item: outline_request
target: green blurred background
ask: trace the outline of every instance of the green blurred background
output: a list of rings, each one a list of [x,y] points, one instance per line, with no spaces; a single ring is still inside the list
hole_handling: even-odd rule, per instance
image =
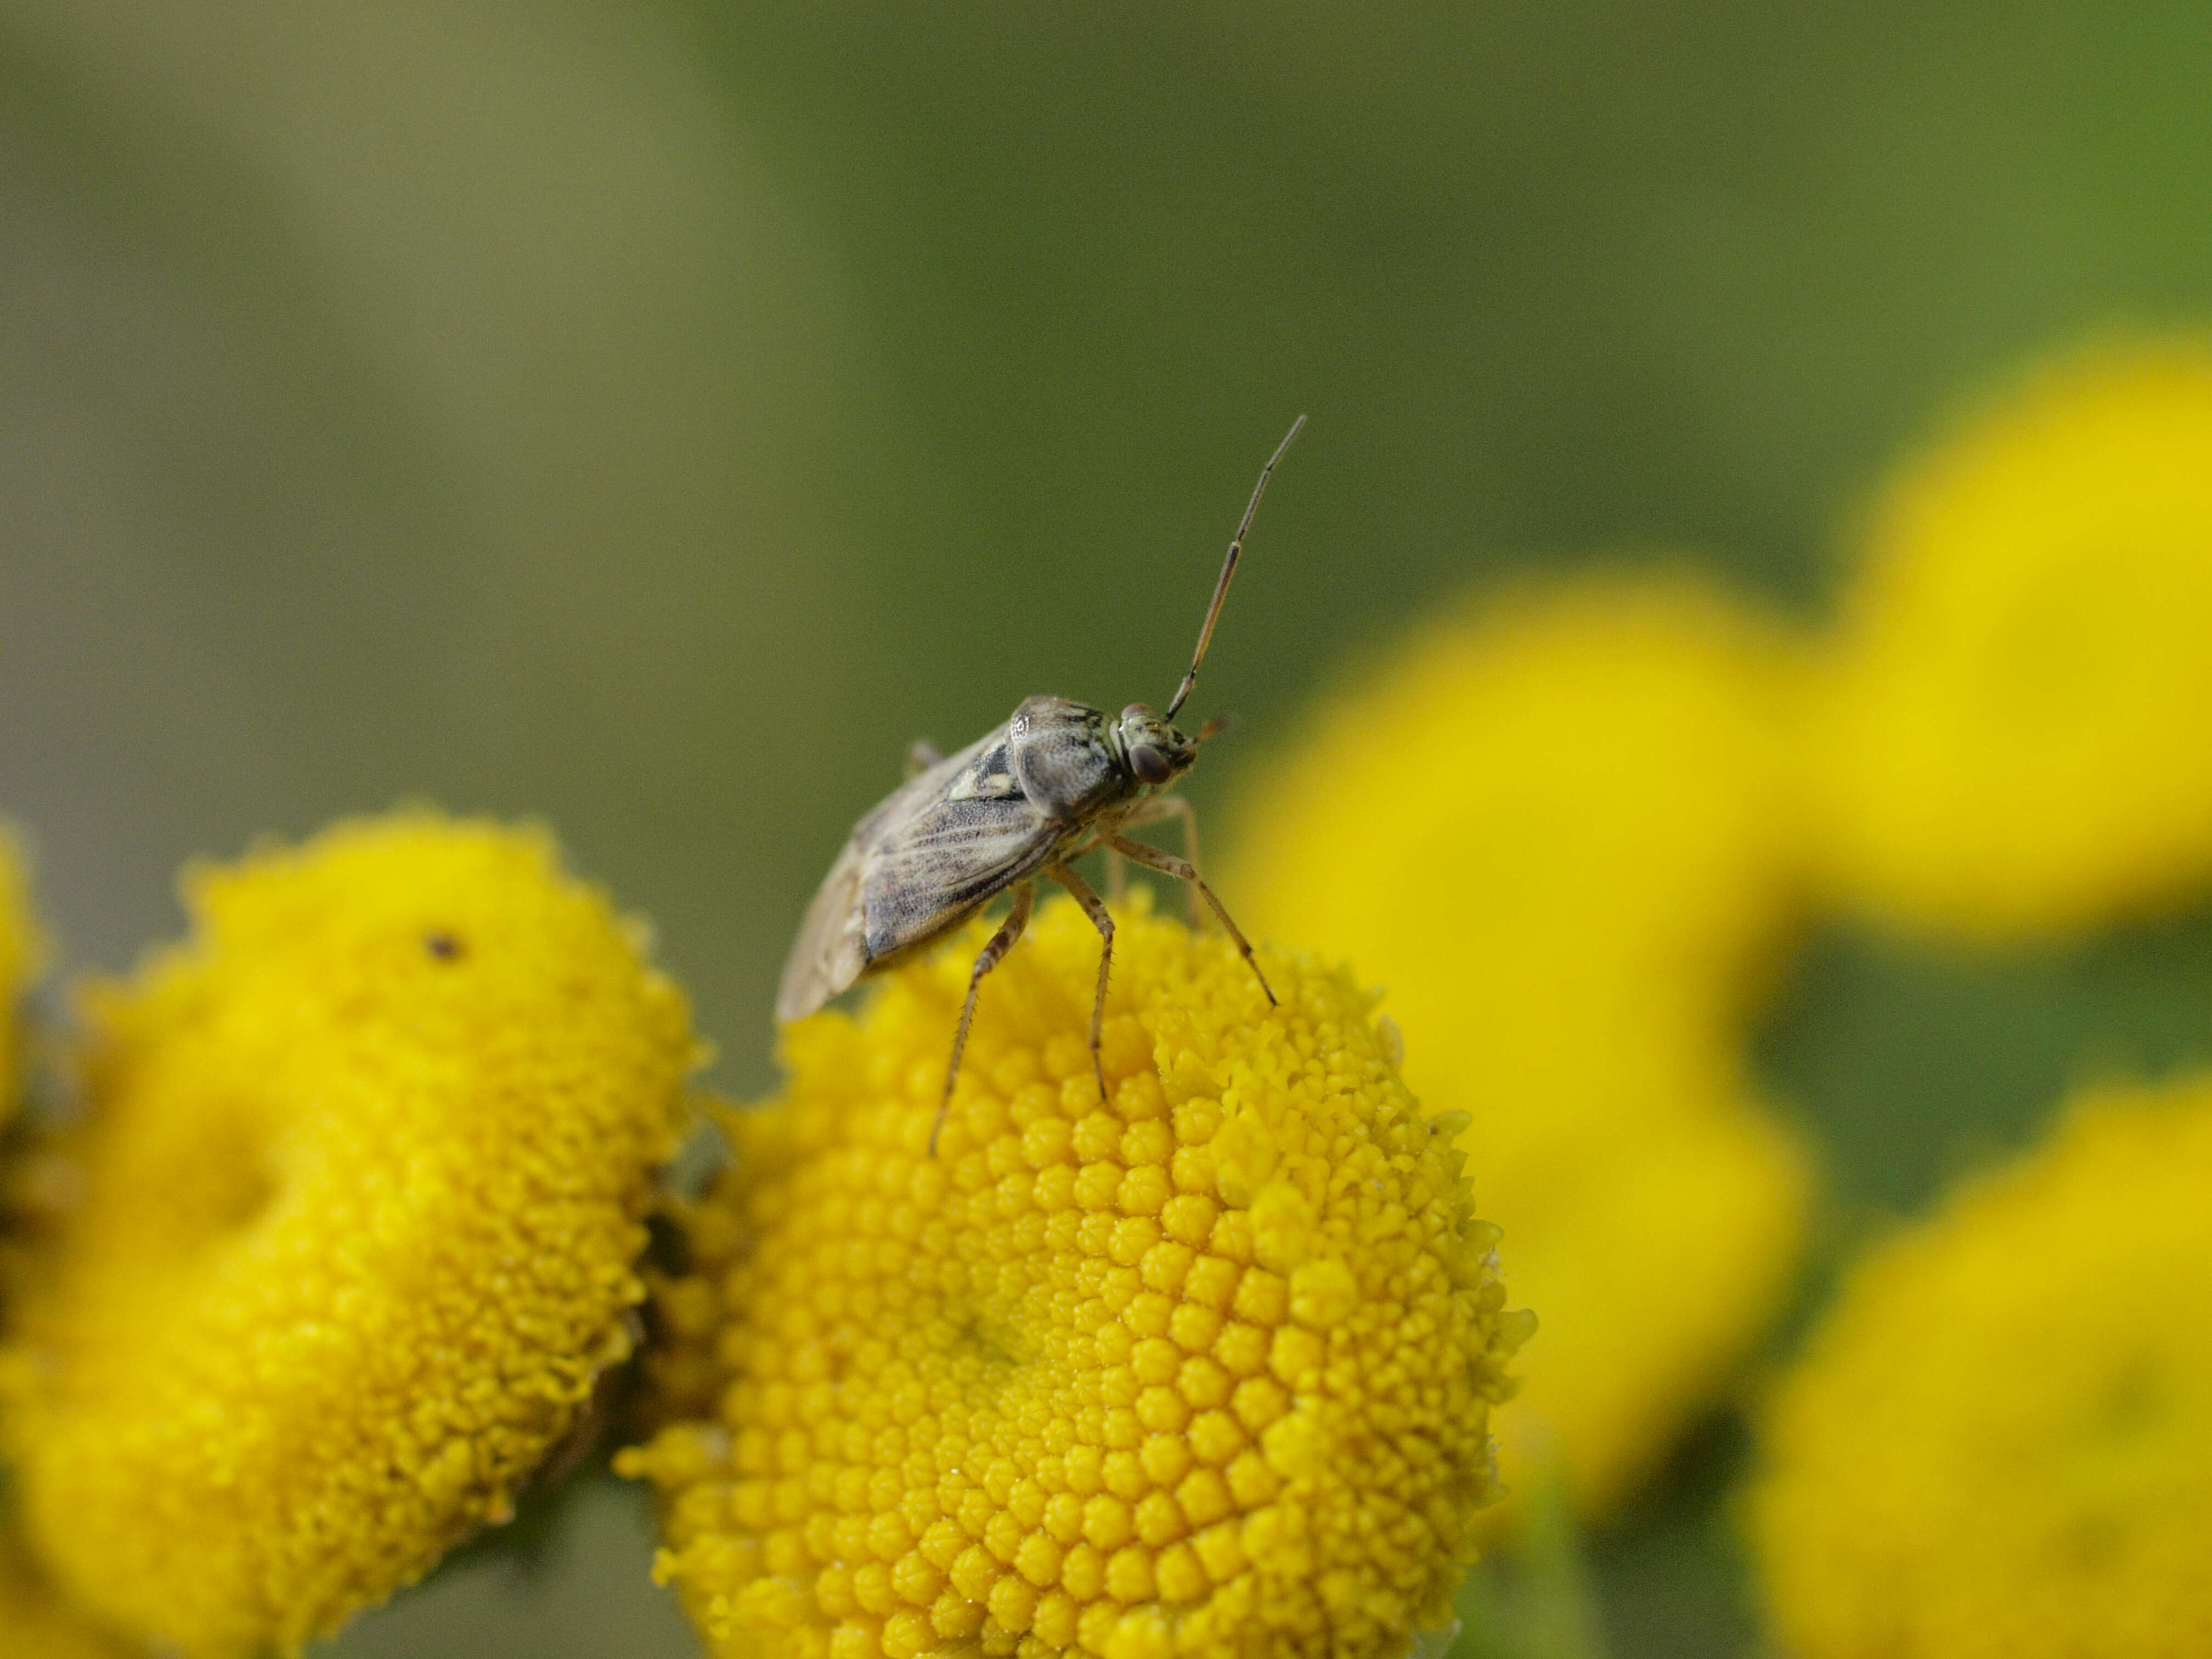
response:
[[[738,1091],[769,1079],[769,988],[800,908],[847,825],[893,781],[911,737],[963,742],[1047,689],[1110,706],[1169,693],[1255,466],[1299,410],[1313,422],[1272,494],[1198,703],[1242,720],[1192,787],[1203,813],[1342,663],[1492,570],[1642,549],[1687,550],[1802,616],[1820,614],[1837,538],[1879,472],[1963,393],[2100,324],[2203,317],[2212,278],[2212,9],[2037,3],[1316,5],[570,4],[568,0],[0,0],[0,805],[29,829],[67,966],[114,968],[174,927],[178,863],[410,797],[552,822],[581,866],[653,918]],[[1765,1070],[1829,1154],[1826,1257],[2039,1121],[2069,1079],[2212,1054],[2212,926],[2200,917],[2036,957],[1973,962],[1826,931],[1796,964],[1761,1042]],[[647,1538],[631,1495],[602,1480],[349,1632],[331,1655],[681,1656],[690,1638],[644,1575]],[[1628,1521],[1591,1543],[1613,1649],[1623,1656],[1756,1652],[1723,1496],[1741,1435],[1723,1413]]]

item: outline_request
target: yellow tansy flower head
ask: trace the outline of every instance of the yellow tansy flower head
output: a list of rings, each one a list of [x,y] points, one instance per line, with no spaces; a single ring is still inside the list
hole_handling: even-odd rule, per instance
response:
[[[1340,952],[1381,981],[1407,1039],[1407,1077],[1431,1108],[1465,1115],[1459,1143],[1480,1176],[1516,1291],[1542,1312],[1547,1336],[1527,1357],[1527,1389],[1498,1419],[1510,1487],[1516,1440],[1540,1441],[1560,1458],[1583,1510],[1603,1511],[1651,1467],[1747,1347],[1789,1280],[1802,1232],[1808,1180],[1797,1141],[1745,1100],[1737,1055],[1746,1012],[1795,913],[1799,864],[1784,748],[1799,666],[1790,639],[1711,584],[1686,575],[1620,574],[1514,590],[1425,629],[1367,683],[1327,701],[1322,716],[1245,797],[1227,887],[1256,931]]]
[[[1856,1272],[1838,1309],[1776,1401],[1766,1438],[1769,1466],[1751,1509],[1774,1617],[1790,1651],[1802,1659],[2192,1659],[2212,1651],[2212,1077],[2167,1089],[2097,1099],[2075,1115],[2052,1145],[2007,1171],[1970,1185],[1936,1219],[1887,1243]]]
[[[86,1124],[64,1147],[80,1196],[39,1243],[14,1288],[0,1406],[30,1542],[58,1582],[107,1621],[193,1656],[292,1650],[421,1574],[458,1538],[508,1515],[512,1493],[575,1421],[601,1370],[625,1356],[650,1167],[670,1150],[695,1045],[681,994],[641,960],[640,939],[596,891],[563,877],[544,836],[415,814],[340,827],[305,845],[192,873],[185,886],[195,936],[89,996]]]
[[[1424,1041],[1413,1048],[1408,1076],[1425,1094],[1445,1077],[1499,1102],[1552,1085],[1564,1062],[1633,1088],[1661,1049],[1677,1067],[1708,1065],[1710,1032],[1733,1030],[1793,914],[1801,861],[1786,753],[1800,665],[1791,640],[1714,585],[1689,574],[1603,573],[1496,594],[1420,631],[1370,676],[1333,696],[1241,800],[1232,886],[1261,932],[1316,941],[1387,983],[1394,1018]]]
[[[1613,1510],[1674,1445],[1687,1424],[1719,1398],[1789,1287],[1800,1257],[1811,1191],[1807,1155],[1796,1135],[1749,1103],[1718,1099],[1655,1105],[1651,1121],[1606,1129],[1554,1123],[1548,1132],[1466,1133],[1499,1214],[1511,1218],[1503,1252],[1517,1292],[1543,1311],[1545,1334],[1523,1361],[1525,1389],[1498,1418],[1502,1471],[1510,1488],[1534,1479],[1532,1461],[1557,1467],[1582,1513],[1596,1517]]]
[[[669,1546],[661,1562],[720,1655],[848,1659],[942,1653],[1165,1659],[1170,1656],[1399,1656],[1418,1630],[1445,1624],[1475,1510],[1492,1495],[1486,1420],[1527,1318],[1503,1313],[1490,1226],[1474,1218],[1461,1164],[1406,1091],[1365,997],[1342,972],[1271,954],[1272,1012],[1232,948],[1138,910],[1122,915],[1103,1058],[1111,1099],[1100,1102],[1085,1042],[1099,942],[1079,909],[1050,905],[988,982],[939,1157],[927,1152],[953,1024],[979,934],[893,975],[857,1018],[831,1012],[788,1032],[787,1091],[767,1108],[731,1115],[735,1165],[689,1218],[697,1273],[667,1288],[662,1315],[716,1372],[720,1402],[710,1419],[672,1426],[623,1465],[663,1489]]]
[[[1930,928],[2001,938],[2092,925],[2203,891],[2212,878],[2212,342],[2190,338],[2123,344],[2058,365],[1947,439],[1896,478],[1871,521],[1813,729],[1811,770],[1833,884],[1865,909]]]
[[[22,1057],[20,1028],[21,996],[38,969],[42,951],[32,910],[23,860],[15,838],[4,824],[0,824],[0,1127],[5,1127],[15,1109],[20,1089]]]

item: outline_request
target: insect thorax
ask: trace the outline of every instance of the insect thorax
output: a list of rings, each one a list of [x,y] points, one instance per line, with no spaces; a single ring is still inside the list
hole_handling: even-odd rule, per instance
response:
[[[1112,738],[1111,720],[1103,711],[1060,697],[1032,696],[1018,708],[1008,726],[1009,757],[1014,775],[1028,800],[1052,817],[1068,821],[1085,818],[1136,793],[1140,786],[1122,763]]]
[[[1060,696],[1030,696],[1006,725],[1006,746],[1015,777],[1034,806],[1054,818],[1085,818],[1137,792],[1137,783],[1115,752],[1109,720],[1102,711]]]
[[[1066,823],[1083,822],[1139,798],[1146,790],[1170,785],[1195,763],[1197,743],[1145,705],[1132,704],[1118,716],[1060,697],[1036,696],[1024,701],[1007,725],[1007,764],[1027,799],[1050,817]]]

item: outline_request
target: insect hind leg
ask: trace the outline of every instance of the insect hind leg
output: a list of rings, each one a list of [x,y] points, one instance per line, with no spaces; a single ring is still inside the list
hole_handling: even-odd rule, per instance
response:
[[[999,963],[1021,936],[1030,918],[1034,901],[1034,884],[1025,881],[1013,890],[1012,910],[976,957],[957,1028],[940,1105],[928,1139],[929,1156],[935,1157],[939,1136],[945,1121],[983,979]]]
[[[1090,1048],[1101,1102],[1107,1100],[1107,1090],[1101,1056],[1103,1012],[1111,967],[1115,925],[1106,904],[1086,883],[1064,863],[1050,866],[1046,873],[1069,892],[1084,910],[1102,936],[1102,953],[1090,1028]]]
[[[1144,843],[1115,835],[1109,844],[1133,861],[1191,884],[1211,908],[1252,969],[1271,1006],[1279,1006],[1250,945],[1218,899],[1189,862]]]

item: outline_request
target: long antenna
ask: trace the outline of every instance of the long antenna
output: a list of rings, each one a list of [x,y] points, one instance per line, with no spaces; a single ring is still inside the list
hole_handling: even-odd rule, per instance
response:
[[[1301,413],[1263,468],[1225,559],[1204,622],[1192,664],[1164,713],[1170,720],[1193,690],[1241,554],[1243,540],[1250,527],[1273,470],[1306,422],[1306,416]]]

